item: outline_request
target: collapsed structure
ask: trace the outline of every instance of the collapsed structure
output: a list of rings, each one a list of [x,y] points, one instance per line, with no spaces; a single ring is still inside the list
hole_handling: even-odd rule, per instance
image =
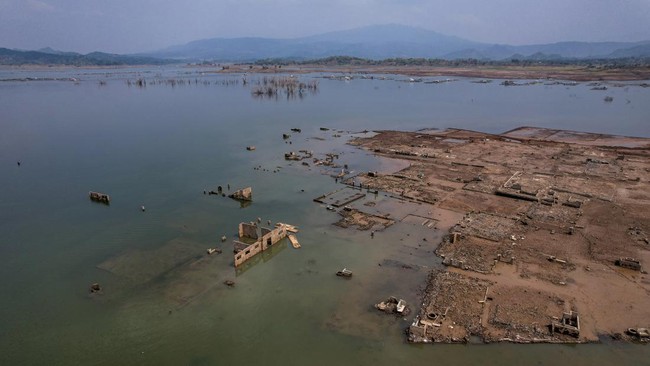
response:
[[[278,223],[274,229],[260,227],[254,222],[249,223],[239,223],[239,240],[234,240],[234,266],[237,267],[261,252],[267,250],[288,236],[288,232],[298,232],[294,226],[281,223]]]

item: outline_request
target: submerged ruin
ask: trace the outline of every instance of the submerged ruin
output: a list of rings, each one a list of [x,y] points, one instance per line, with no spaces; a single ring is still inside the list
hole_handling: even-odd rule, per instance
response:
[[[281,223],[278,223],[275,228],[271,229],[263,227],[259,227],[254,221],[250,223],[239,223],[239,240],[234,240],[234,266],[238,267],[259,253],[267,250],[288,236],[288,232],[298,232],[294,226]],[[294,238],[297,244],[297,239]]]

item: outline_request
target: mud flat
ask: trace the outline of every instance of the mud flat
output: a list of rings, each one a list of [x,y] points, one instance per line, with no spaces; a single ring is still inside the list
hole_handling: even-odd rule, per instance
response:
[[[418,314],[407,331],[410,342],[469,342],[477,339],[486,342],[516,342],[581,343],[598,341],[601,335],[610,335],[618,339],[644,340],[629,334],[628,328],[650,328],[650,278],[646,271],[650,263],[650,139],[523,127],[498,135],[456,129],[409,132],[381,131],[371,137],[354,138],[350,143],[381,156],[406,161],[409,166],[397,172],[361,172],[342,181],[353,189],[376,192],[397,202],[415,204],[420,213],[390,212],[400,204],[386,204],[380,208],[367,204],[347,208],[339,225],[361,229],[381,228],[411,217],[422,227],[448,231],[436,248],[437,260],[447,268],[431,270]],[[431,213],[445,212],[441,217]]]
[[[319,72],[326,73],[404,75],[423,77],[448,76],[499,79],[552,79],[578,81],[622,81],[645,80],[650,79],[650,68],[645,66],[609,67],[592,67],[576,65],[558,66],[545,65],[533,66],[516,66],[512,65],[496,66],[407,66],[375,65],[325,65],[309,64],[277,66],[272,67],[244,64],[246,65],[232,65],[218,73],[240,73],[244,72],[265,73],[291,73],[295,74]]]

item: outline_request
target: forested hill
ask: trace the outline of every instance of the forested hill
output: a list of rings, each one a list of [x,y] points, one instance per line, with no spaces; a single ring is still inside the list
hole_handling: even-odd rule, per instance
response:
[[[60,52],[48,49],[41,51],[25,51],[0,48],[0,64],[5,65],[60,65],[83,66],[100,66],[123,65],[142,65],[149,64],[154,65],[172,63],[172,61],[152,57],[119,55],[99,52],[95,52],[87,54],[80,54],[72,52]]]

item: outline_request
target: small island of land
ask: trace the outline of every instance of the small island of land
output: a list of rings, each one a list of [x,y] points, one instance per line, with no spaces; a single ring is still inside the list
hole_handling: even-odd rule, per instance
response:
[[[646,58],[558,60],[524,60],[514,59],[499,61],[468,59],[449,60],[416,58],[401,58],[378,60],[373,60],[351,57],[337,56],[322,59],[302,61],[293,61],[282,59],[259,60],[254,63],[246,63],[223,66],[219,72],[232,73],[248,72],[259,73],[317,73],[388,75],[406,75],[416,77],[465,77],[495,79],[551,79],[575,81],[617,81],[650,80],[650,59]]]

